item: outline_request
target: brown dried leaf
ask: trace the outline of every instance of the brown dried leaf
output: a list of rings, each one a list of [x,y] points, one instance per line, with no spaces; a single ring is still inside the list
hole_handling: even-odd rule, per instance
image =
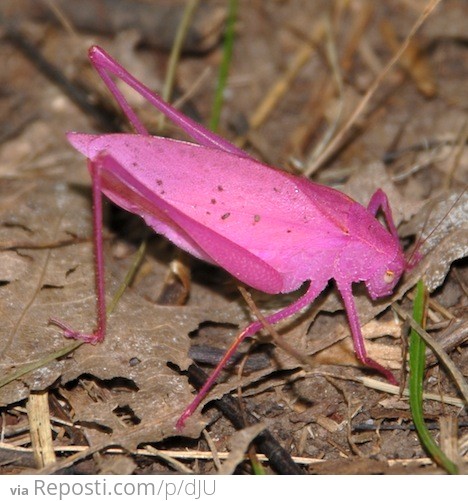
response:
[[[433,291],[442,284],[453,261],[468,256],[468,194],[465,190],[463,193],[452,193],[447,196],[439,197],[433,201],[429,201],[416,217],[402,228],[401,236],[416,235],[421,235],[423,245],[419,251],[424,257],[413,273],[419,277],[424,276],[425,284],[429,291]]]
[[[219,473],[221,475],[229,475],[233,474],[237,466],[244,460],[246,451],[254,438],[265,429],[266,425],[263,423],[258,423],[237,432],[232,436],[230,441],[231,449],[229,456],[223,463]]]
[[[385,192],[390,202],[395,223],[397,227],[403,221],[407,221],[420,210],[421,204],[412,200],[409,200],[402,196],[395,186],[383,163],[381,162],[373,162],[355,170],[353,174],[343,188],[344,192],[363,205],[367,206],[373,194],[380,188]]]
[[[144,438],[158,440],[175,433],[174,422],[192,397],[192,391],[185,377],[179,375],[167,365],[169,361],[185,369],[189,363],[186,355],[189,347],[188,333],[195,330],[202,321],[229,322],[238,315],[239,309],[226,307],[214,310],[211,306],[179,307],[157,306],[145,300],[132,291],[127,291],[109,321],[108,334],[104,342],[95,346],[83,345],[68,358],[51,363],[0,389],[0,402],[5,405],[27,398],[30,389],[39,390],[47,388],[60,379],[62,383],[79,378],[84,374],[93,376],[99,382],[120,381],[116,389],[108,391],[104,400],[93,401],[90,396],[74,408],[75,420],[101,425],[114,433],[111,443],[120,443],[119,435],[128,446],[135,446]],[[48,325],[49,318],[55,317],[85,331],[92,330],[95,320],[95,301],[92,244],[88,239],[74,244],[70,233],[83,237],[90,233],[90,208],[88,198],[62,183],[38,182],[29,190],[24,191],[20,182],[4,181],[0,185],[15,199],[14,210],[10,210],[11,203],[1,208],[0,230],[5,241],[17,241],[30,248],[3,251],[0,267],[0,279],[4,284],[0,289],[0,311],[4,320],[1,327],[3,340],[1,371],[5,375],[70,343],[55,326]],[[129,434],[114,412],[116,408],[129,409],[138,423]],[[120,280],[107,273],[108,296],[117,289]],[[41,241],[49,242],[71,240],[72,244],[42,249]],[[192,419],[193,427],[187,426],[187,434],[197,434],[204,423]],[[103,437],[98,433],[95,439]]]

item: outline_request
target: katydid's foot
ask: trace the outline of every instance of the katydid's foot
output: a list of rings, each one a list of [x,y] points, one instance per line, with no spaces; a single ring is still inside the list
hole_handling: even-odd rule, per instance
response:
[[[406,266],[406,271],[410,271],[414,269],[417,266],[424,256],[419,250],[416,250],[412,253],[411,253],[407,261]]]
[[[215,370],[213,374],[210,376],[191,402],[185,409],[177,421],[175,426],[177,431],[181,431],[185,425],[185,421],[193,414],[200,404],[213,385],[219,371]]]
[[[83,333],[72,329],[68,326],[62,322],[54,318],[52,318],[48,321],[62,329],[65,337],[83,341],[83,342],[92,344],[96,344],[100,342],[104,339],[104,333],[99,329],[94,332],[90,334]]]
[[[185,426],[185,421],[193,414],[194,410],[192,407],[192,404],[186,408],[177,421],[175,427],[177,431],[182,431],[182,430]]]
[[[399,385],[395,377],[391,371],[385,368],[377,362],[370,358],[366,358],[362,360],[361,361],[368,367],[374,369],[380,373],[380,374],[386,378],[389,383],[395,386],[399,386]]]

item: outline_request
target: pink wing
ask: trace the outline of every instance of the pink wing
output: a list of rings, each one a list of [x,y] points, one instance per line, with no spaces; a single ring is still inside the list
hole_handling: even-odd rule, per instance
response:
[[[121,207],[142,217],[157,232],[165,235],[178,246],[201,258],[219,265],[247,284],[269,293],[287,292],[297,289],[305,280],[314,279],[326,283],[333,275],[334,259],[346,243],[348,209],[355,202],[339,192],[281,172],[249,158],[189,143],[152,136],[142,136],[131,134],[113,134],[96,136],[71,132],[67,137],[75,148],[92,160],[101,159],[104,193]]]

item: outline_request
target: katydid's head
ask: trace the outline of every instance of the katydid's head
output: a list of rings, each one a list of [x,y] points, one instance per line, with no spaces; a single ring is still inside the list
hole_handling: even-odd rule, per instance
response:
[[[396,254],[388,262],[381,264],[369,278],[365,282],[370,296],[374,300],[391,294],[406,268],[407,267],[405,257],[400,247],[398,248]]]

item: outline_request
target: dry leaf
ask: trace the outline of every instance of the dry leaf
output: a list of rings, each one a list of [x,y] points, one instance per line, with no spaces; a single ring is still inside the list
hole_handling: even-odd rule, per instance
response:
[[[92,331],[95,321],[95,300],[92,244],[87,237],[90,232],[90,210],[88,197],[64,184],[38,183],[25,193],[20,184],[2,181],[1,185],[15,198],[14,213],[6,206],[0,215],[0,225],[3,241],[18,242],[21,248],[2,251],[5,258],[0,260],[0,311],[4,320],[1,326],[3,340],[1,370],[4,376],[30,362],[38,360],[70,343],[56,327],[47,323],[50,317],[58,318],[83,331]],[[154,441],[176,433],[173,428],[175,421],[192,397],[192,390],[186,379],[168,366],[168,361],[184,369],[191,362],[187,357],[189,345],[188,333],[194,331],[203,321],[230,322],[239,314],[239,307],[232,309],[225,302],[223,308],[213,310],[212,305],[175,307],[154,305],[129,289],[125,294],[109,321],[108,334],[104,342],[96,346],[84,345],[67,358],[50,363],[0,389],[0,400],[3,406],[25,399],[30,391],[50,388],[58,380],[63,384],[86,375],[115,386],[104,398],[94,402],[89,394],[77,405],[73,405],[75,419],[83,423],[94,423],[130,442],[124,421],[118,419],[115,409],[124,409],[134,417],[134,447],[142,440],[135,429],[142,428],[145,439]],[[118,288],[119,280],[107,272],[108,298]],[[185,431],[189,434],[198,434],[204,423],[194,418]],[[90,430],[88,435],[92,444],[100,435]],[[47,242],[50,248],[42,248],[41,242]],[[52,244],[68,240],[68,245]],[[118,439],[112,437],[113,443],[120,443]]]
[[[230,453],[227,459],[223,463],[219,473],[221,475],[229,475],[233,474],[237,466],[244,460],[246,452],[250,444],[255,437],[264,430],[266,425],[262,423],[258,423],[256,424],[234,433],[230,440]]]

